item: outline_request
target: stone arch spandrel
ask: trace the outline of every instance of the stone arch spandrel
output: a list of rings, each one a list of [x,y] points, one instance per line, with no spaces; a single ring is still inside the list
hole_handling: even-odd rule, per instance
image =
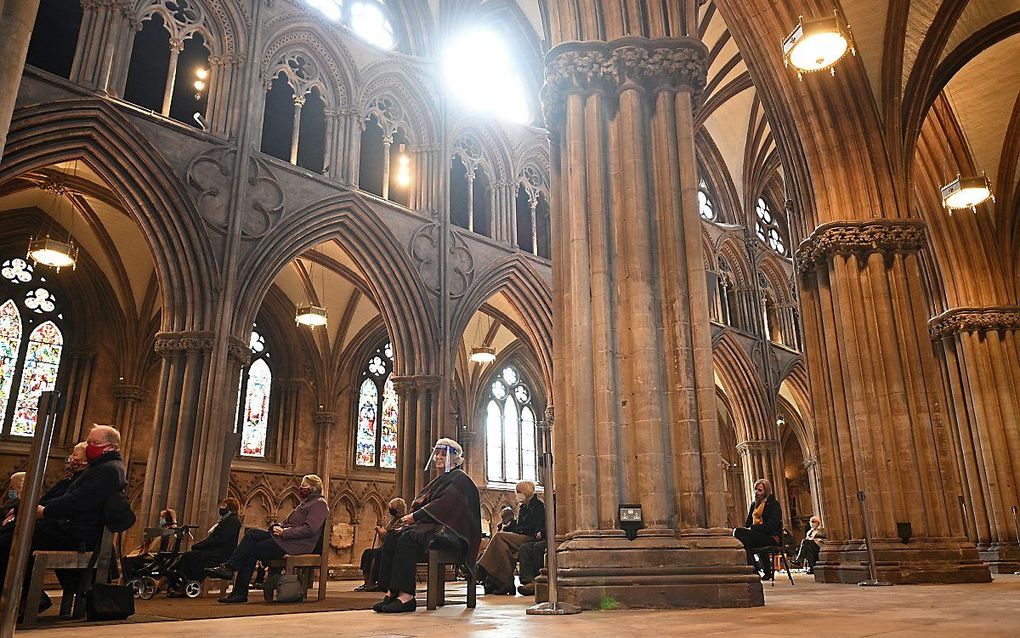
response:
[[[117,195],[121,207],[142,229],[152,256],[162,298],[161,331],[185,331],[203,328],[211,322],[215,303],[215,282],[220,278],[213,250],[203,229],[203,223],[184,185],[161,155],[132,124],[106,102],[92,99],[72,99],[25,107],[15,112],[0,172],[0,184],[52,163],[82,159]]]
[[[428,292],[399,242],[360,194],[348,192],[316,202],[289,215],[247,255],[239,270],[238,300],[233,321],[235,333],[242,334],[244,326],[249,326],[273,280],[283,267],[307,250],[326,240],[335,239],[356,263],[371,264],[375,270],[366,273],[366,282],[373,301],[379,309],[394,347],[396,374],[433,374],[437,364],[437,324]]]

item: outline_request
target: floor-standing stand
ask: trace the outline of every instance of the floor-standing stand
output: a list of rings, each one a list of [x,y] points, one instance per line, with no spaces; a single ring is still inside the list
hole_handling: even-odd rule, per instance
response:
[[[1014,527],[1016,535],[1017,540],[1018,548],[1020,548],[1020,523],[1018,523],[1018,509],[1017,505],[1012,505],[1011,509],[1014,522]],[[1016,571],[1013,575],[1020,575],[1020,571]]]
[[[41,494],[48,456],[56,424],[56,418],[60,411],[60,394],[54,391],[41,392],[38,405],[36,428],[31,446],[25,481],[19,500],[19,513],[16,518],[14,533],[5,579],[5,585],[0,603],[0,638],[11,638],[14,634],[26,565],[29,555],[36,516],[21,513],[34,514]]]
[[[872,543],[870,528],[869,518],[864,504],[866,496],[864,491],[857,491],[858,499],[860,507],[863,524],[865,539],[865,544],[867,552],[870,578],[857,584],[861,586],[888,586],[893,583],[879,581],[877,578],[877,568]]]
[[[545,415],[545,420],[539,423],[539,428],[543,441],[543,467],[546,504],[545,512],[546,518],[545,536],[547,543],[548,601],[530,607],[525,611],[529,615],[567,615],[580,613],[582,609],[572,604],[559,602],[557,596],[557,568],[555,524],[555,497],[553,475],[552,439],[551,432],[554,419],[552,409],[548,408]]]

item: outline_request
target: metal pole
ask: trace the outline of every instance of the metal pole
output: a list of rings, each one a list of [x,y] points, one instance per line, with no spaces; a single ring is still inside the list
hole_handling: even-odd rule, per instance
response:
[[[858,491],[857,495],[860,507],[864,530],[865,542],[867,553],[870,578],[857,584],[861,586],[888,586],[893,583],[883,582],[878,580],[876,562],[873,549],[870,529],[869,518],[864,504],[866,496],[864,491]]]
[[[62,407],[61,397],[55,390],[41,393],[38,406],[36,427],[30,451],[24,486],[20,496],[14,534],[5,579],[6,585],[0,599],[0,610],[2,614],[0,621],[0,638],[11,638],[14,632],[25,572],[30,553],[37,506],[41,493],[50,448],[55,429],[56,419]]]
[[[529,615],[566,615],[577,614],[581,612],[581,608],[568,603],[562,603],[558,602],[557,585],[557,568],[555,524],[555,497],[553,475],[552,437],[551,433],[554,417],[550,407],[546,412],[546,420],[539,422],[539,429],[542,436],[544,449],[543,454],[543,465],[546,506],[545,510],[546,520],[545,536],[547,543],[547,565],[549,596],[548,601],[531,606],[525,612]]]
[[[1013,505],[1011,508],[1017,540],[1018,548],[1020,548],[1020,523],[1018,523],[1018,509],[1017,505]],[[1020,571],[1016,571],[1013,575],[1020,575]]]

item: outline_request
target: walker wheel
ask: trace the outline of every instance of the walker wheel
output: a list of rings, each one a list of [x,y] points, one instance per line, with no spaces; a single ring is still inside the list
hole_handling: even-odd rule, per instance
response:
[[[201,597],[202,593],[202,583],[199,581],[188,581],[184,587],[184,592],[187,597],[192,599]]]
[[[144,600],[151,600],[158,591],[158,584],[154,578],[147,576],[140,580],[139,593],[139,597]]]
[[[142,584],[140,579],[131,579],[125,584],[132,589],[133,597],[137,599],[141,597],[142,589]]]

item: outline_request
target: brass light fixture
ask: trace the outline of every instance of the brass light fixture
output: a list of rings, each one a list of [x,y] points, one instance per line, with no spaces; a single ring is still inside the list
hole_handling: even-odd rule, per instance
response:
[[[806,20],[800,15],[798,25],[783,42],[784,65],[796,68],[800,80],[803,74],[821,71],[828,69],[834,76],[835,70],[834,65],[848,53],[856,54],[849,27],[839,17],[838,12],[834,10],[832,16]]]
[[[469,359],[474,362],[479,363],[490,363],[496,359],[495,349],[491,347],[481,346],[477,347],[472,347]]]
[[[990,182],[985,173],[980,176],[961,177],[958,172],[956,179],[941,187],[941,196],[944,207],[950,211],[969,208],[976,213],[976,206],[990,199],[994,202],[994,196],[992,195]]]
[[[75,269],[79,250],[69,236],[67,243],[46,236],[37,240],[34,236],[30,239],[27,257],[33,261],[35,265],[41,264],[52,267],[58,272],[62,268],[69,267]]]
[[[406,187],[410,185],[411,181],[410,168],[410,158],[405,149],[405,145],[400,143],[397,159],[398,166],[395,178],[398,185],[402,187]]]
[[[295,320],[297,325],[303,325],[311,327],[322,326],[327,325],[327,309],[323,307],[310,304],[297,306]]]

